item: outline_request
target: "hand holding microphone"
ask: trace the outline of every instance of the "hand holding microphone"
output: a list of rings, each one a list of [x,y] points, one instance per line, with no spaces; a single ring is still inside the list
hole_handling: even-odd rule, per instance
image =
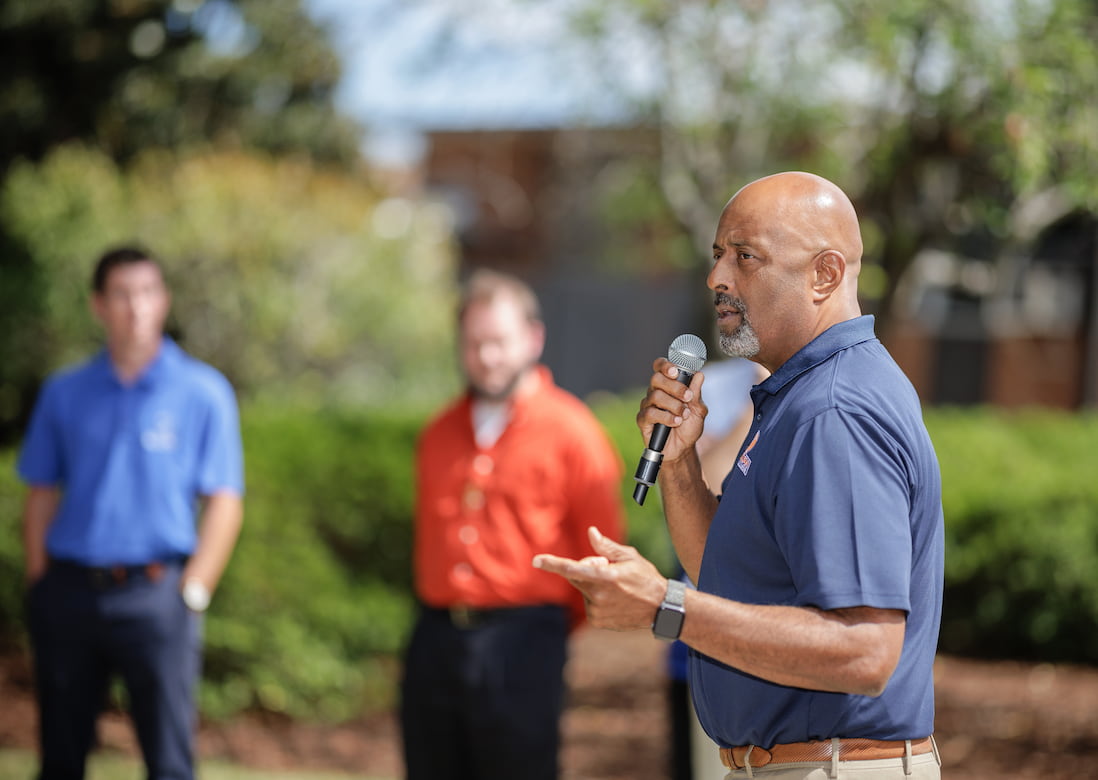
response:
[[[634,479],[637,483],[632,496],[638,505],[643,505],[649,487],[654,486],[663,458],[662,452],[670,432],[670,427],[657,423],[652,430],[648,445],[642,453]],[[674,340],[668,349],[668,360],[679,368],[677,381],[685,385],[689,384],[694,374],[701,370],[707,357],[707,352],[703,341],[694,334],[682,334]]]

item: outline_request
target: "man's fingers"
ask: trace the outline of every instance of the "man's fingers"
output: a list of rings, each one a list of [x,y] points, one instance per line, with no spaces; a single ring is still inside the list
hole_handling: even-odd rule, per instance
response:
[[[636,550],[631,547],[619,544],[602,534],[597,527],[593,526],[588,528],[589,541],[595,551],[610,561],[616,562],[626,560],[637,555]]]
[[[601,556],[590,556],[579,561],[548,554],[538,554],[533,558],[533,567],[574,580],[598,580],[605,579],[608,572],[607,566],[608,562],[606,558]]]

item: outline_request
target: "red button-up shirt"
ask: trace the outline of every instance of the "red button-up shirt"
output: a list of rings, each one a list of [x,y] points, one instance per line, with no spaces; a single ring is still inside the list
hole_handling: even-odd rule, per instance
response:
[[[623,539],[624,517],[621,499],[622,461],[592,412],[578,399],[555,385],[547,368],[539,367],[540,381],[536,390],[513,400],[508,424],[494,445],[480,448],[474,438],[471,396],[465,395],[435,418],[422,433],[418,444],[415,555],[416,593],[425,604],[435,607],[462,605],[479,608],[540,604],[561,604],[572,608],[574,623],[583,618],[582,598],[563,578],[532,567],[534,554],[546,552],[578,559],[593,554],[586,531],[592,525],[614,540]]]

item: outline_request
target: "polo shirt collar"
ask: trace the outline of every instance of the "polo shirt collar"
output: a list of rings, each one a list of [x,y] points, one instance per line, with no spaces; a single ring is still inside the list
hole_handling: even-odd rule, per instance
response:
[[[529,393],[518,395],[512,399],[512,419],[525,412],[532,407],[539,406],[539,398],[553,383],[553,378],[550,370],[545,364],[539,364],[533,369],[538,381]]]
[[[131,386],[136,387],[152,387],[161,382],[182,357],[182,349],[169,336],[163,336],[161,346],[152,362],[148,365]],[[110,359],[109,351],[105,346],[95,358],[93,362],[97,374],[116,385],[122,386],[114,367]]]
[[[538,363],[534,368],[538,381],[532,391],[528,393],[511,397],[507,402],[511,421],[526,413],[531,409],[540,407],[539,398],[546,390],[554,385],[552,372],[546,365]],[[467,389],[463,402],[471,409],[476,400],[472,391]]]
[[[837,353],[854,345],[875,339],[873,315],[864,315],[831,326],[796,353],[755,389],[775,396],[788,384],[805,372],[825,362]]]
[[[163,336],[161,348],[155,358],[138,379],[138,383],[144,385],[152,385],[162,383],[173,369],[182,360],[183,351],[169,336]]]

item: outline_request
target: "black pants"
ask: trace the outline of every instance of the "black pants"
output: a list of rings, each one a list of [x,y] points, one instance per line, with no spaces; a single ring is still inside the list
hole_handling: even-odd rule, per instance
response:
[[[671,745],[670,758],[670,777],[674,780],[692,780],[693,776],[691,737],[692,725],[692,710],[693,706],[687,681],[671,678],[668,685],[668,711],[670,726]]]
[[[563,672],[568,628],[567,611],[561,606],[536,606],[497,611],[468,627],[456,627],[445,610],[422,610],[407,651],[402,692],[401,722],[408,780],[554,780],[558,775],[559,726],[564,694]]]
[[[196,715],[194,696],[201,660],[201,617],[190,612],[183,603],[179,588],[181,564],[166,565],[162,576],[154,580],[136,574],[124,583],[91,580],[87,571],[55,563],[28,594],[28,621],[34,651],[42,760],[40,780],[82,780],[87,756],[95,742],[95,728],[112,675],[120,674],[129,694],[130,710],[150,780],[193,780],[193,742]]]

